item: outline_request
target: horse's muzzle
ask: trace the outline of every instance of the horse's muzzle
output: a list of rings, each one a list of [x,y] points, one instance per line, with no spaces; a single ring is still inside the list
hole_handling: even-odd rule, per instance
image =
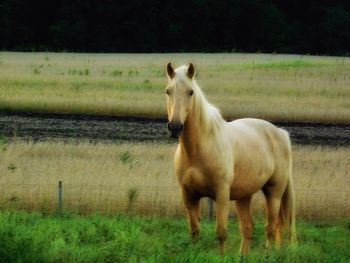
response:
[[[169,122],[168,125],[169,136],[172,138],[179,138],[182,132],[183,128],[183,124],[182,124],[178,122]]]

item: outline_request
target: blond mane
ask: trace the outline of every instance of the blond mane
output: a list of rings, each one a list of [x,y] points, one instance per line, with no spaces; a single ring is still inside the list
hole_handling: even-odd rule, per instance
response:
[[[199,116],[196,120],[198,121],[199,129],[208,132],[218,128],[225,122],[221,115],[220,110],[210,103],[209,103],[201,89],[197,83],[195,79],[189,80],[186,74],[188,66],[181,66],[175,70],[176,74],[176,82],[182,82],[186,85],[192,87],[194,91],[193,100],[194,98],[192,111],[195,116]]]

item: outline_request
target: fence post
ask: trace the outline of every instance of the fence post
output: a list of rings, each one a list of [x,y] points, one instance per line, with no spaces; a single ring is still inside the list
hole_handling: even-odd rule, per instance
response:
[[[62,215],[62,189],[63,191],[62,186],[62,181],[59,181],[58,184],[58,214],[61,215]]]
[[[213,214],[213,200],[210,198],[208,198],[208,216],[209,220],[212,220]]]

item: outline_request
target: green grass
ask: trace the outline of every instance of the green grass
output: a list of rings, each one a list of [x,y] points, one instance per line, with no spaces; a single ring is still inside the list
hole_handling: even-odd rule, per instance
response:
[[[189,238],[186,219],[182,218],[164,218],[118,215],[111,217],[96,215],[84,217],[73,214],[65,214],[61,217],[52,215],[44,216],[38,213],[14,212],[0,212],[0,257],[3,262],[239,262],[238,252],[240,239],[235,218],[229,221],[229,237],[227,241],[227,254],[223,257],[219,256],[217,252],[214,230],[214,222],[203,220],[201,238],[193,245]],[[286,246],[271,253],[267,261],[264,261],[264,226],[258,221],[255,228],[251,254],[243,262],[350,262],[350,253],[348,249],[350,245],[350,232],[349,228],[350,220],[335,223],[327,222],[298,222],[297,226],[299,241],[298,246]]]
[[[197,80],[211,102],[218,107],[226,118],[255,117],[278,121],[328,122],[337,123],[349,123],[350,119],[350,74],[350,59],[341,57],[326,57],[293,55],[241,54],[85,54],[63,53],[30,53],[0,52],[0,110],[39,112],[74,113],[80,114],[166,117],[164,89],[167,83],[164,71],[166,63],[170,61],[177,66],[193,61],[197,69]]]
[[[224,65],[223,64],[222,69],[229,70],[252,69],[284,69],[286,70],[296,68],[305,68],[325,66],[331,66],[335,64],[330,61],[324,60],[310,60],[311,57],[307,57],[305,58],[302,57],[298,59],[282,59],[275,61],[271,61],[273,60],[269,59],[265,61],[259,61],[255,62],[255,61],[249,63],[235,64],[230,64]],[[345,62],[345,60],[343,60],[343,61],[338,64],[340,64]]]

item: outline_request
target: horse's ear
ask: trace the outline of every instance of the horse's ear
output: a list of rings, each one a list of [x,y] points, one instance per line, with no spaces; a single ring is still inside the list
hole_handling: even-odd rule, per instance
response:
[[[166,71],[167,75],[170,79],[174,78],[175,74],[175,72],[170,62],[167,64],[166,70],[167,69]]]
[[[187,76],[191,79],[195,76],[195,70],[194,66],[190,61],[187,72]]]

